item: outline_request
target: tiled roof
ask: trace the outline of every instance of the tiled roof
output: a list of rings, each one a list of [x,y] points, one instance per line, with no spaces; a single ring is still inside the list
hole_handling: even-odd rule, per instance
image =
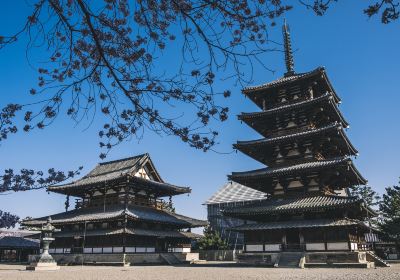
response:
[[[131,174],[137,170],[140,162],[144,160],[147,155],[145,154],[136,156],[113,161],[108,162],[100,163],[92,170],[88,174],[81,178],[71,183],[57,186],[53,186],[49,187],[49,190],[52,191],[63,188],[82,186],[88,185],[96,183],[109,181],[126,175]]]
[[[329,106],[333,111],[333,112],[337,117],[340,122],[347,128],[348,124],[335,103],[331,101],[333,98],[332,93],[327,93],[321,96],[311,99],[304,100],[289,104],[284,105],[270,109],[258,112],[245,113],[241,113],[238,117],[238,119],[244,121],[248,121],[253,119],[257,119],[264,118],[268,116],[273,116],[273,115],[291,111],[297,109],[303,109],[311,107],[316,104],[326,101],[328,101]]]
[[[290,174],[297,171],[307,170],[308,171],[317,170],[321,168],[325,168],[335,166],[339,164],[352,164],[351,158],[347,157],[341,157],[337,158],[324,160],[318,160],[282,167],[268,168],[264,168],[250,171],[242,172],[233,172],[229,177],[230,179],[252,177],[252,178],[277,176]]]
[[[268,163],[263,161],[272,151],[271,149],[277,144],[291,143],[294,141],[298,141],[302,139],[310,139],[319,136],[323,135],[337,137],[341,140],[340,143],[345,148],[346,154],[351,155],[355,155],[359,154],[346,135],[341,124],[337,122],[335,122],[326,126],[318,128],[310,128],[306,130],[299,131],[289,134],[273,137],[247,141],[238,141],[233,147],[264,163]]]
[[[250,145],[266,145],[284,142],[293,140],[294,139],[298,139],[302,137],[305,137],[318,135],[325,132],[333,130],[338,130],[342,129],[342,127],[340,123],[335,122],[326,126],[318,128],[310,129],[290,134],[283,135],[275,137],[258,139],[259,140],[242,141],[238,141],[237,144],[234,144],[235,148],[239,146]]]
[[[270,82],[255,86],[250,86],[243,89],[244,94],[245,93],[265,89],[275,87],[292,82],[300,80],[304,78],[312,76],[321,72],[324,71],[324,67],[318,67],[318,68],[309,72],[301,73],[282,77],[271,82]]]
[[[140,220],[152,222],[164,223],[177,225],[183,227],[195,227],[208,225],[206,221],[199,220],[174,213],[155,209],[153,208],[141,206],[129,206],[126,210],[123,205],[107,206],[104,212],[103,207],[95,208],[83,208],[52,215],[51,214],[52,224],[57,225],[79,223],[93,221],[99,221],[123,218],[125,214],[130,218]],[[23,225],[32,226],[36,226],[44,224],[48,217],[47,216],[36,219],[24,221],[22,223]]]
[[[113,183],[119,180],[126,180],[129,178],[131,182],[136,182],[145,185],[153,191],[158,191],[163,194],[172,194],[189,193],[191,190],[187,187],[181,187],[163,182],[156,170],[152,170],[154,174],[155,180],[144,179],[133,175],[146,163],[150,161],[151,165],[152,165],[150,158],[148,154],[144,154],[132,157],[98,164],[95,168],[82,178],[70,183],[62,185],[52,186],[48,188],[49,191],[66,194],[72,193],[72,195],[80,195],[84,192],[86,187],[93,186],[95,187],[99,184],[107,182]]]
[[[296,220],[277,222],[262,223],[246,224],[236,227],[229,229],[235,231],[242,231],[265,230],[275,230],[279,229],[302,228],[314,228],[325,227],[348,226],[359,225],[365,227],[365,224],[357,220],[341,219],[316,219],[314,220]]]
[[[239,207],[229,208],[225,208],[223,211],[224,215],[242,216],[258,214],[264,215],[284,213],[296,211],[297,212],[312,211],[318,209],[334,209],[351,205],[359,205],[363,203],[362,199],[355,197],[332,195],[318,195],[316,196],[295,197],[283,198],[271,198],[263,201],[250,203],[252,204]]]
[[[101,236],[116,235],[125,233],[131,235],[149,236],[162,237],[168,237],[185,238],[196,239],[201,237],[201,235],[189,232],[173,231],[154,230],[148,229],[137,229],[127,228],[125,229],[121,228],[119,229],[107,229],[87,230],[86,232],[82,231],[67,231],[57,232],[53,235],[56,237],[62,237],[87,236]]]
[[[39,249],[41,243],[37,240],[24,238],[22,237],[10,236],[5,236],[0,238],[0,248],[22,248],[35,249]]]
[[[285,111],[294,110],[292,109],[307,107],[305,106],[310,106],[323,101],[332,99],[332,95],[330,93],[326,93],[318,97],[311,99],[302,100],[294,103],[286,104],[281,106],[258,112],[247,113],[243,113],[239,115],[239,119],[244,119],[257,117],[271,115],[279,113]]]
[[[40,231],[21,230],[4,229],[0,229],[0,238],[7,236],[18,237],[25,237],[30,236],[34,234],[40,233]]]
[[[259,200],[265,199],[267,194],[247,187],[238,183],[234,182],[230,182],[225,185],[208,199],[204,204],[208,205],[209,204],[214,204],[234,202],[244,201]]]

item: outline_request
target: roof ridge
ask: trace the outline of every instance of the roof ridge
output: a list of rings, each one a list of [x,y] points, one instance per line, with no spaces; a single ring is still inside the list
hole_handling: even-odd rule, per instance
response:
[[[105,165],[114,163],[119,162],[125,161],[137,158],[141,158],[145,156],[146,156],[150,155],[148,153],[145,153],[141,154],[134,156],[124,158],[115,160],[108,161],[106,162],[101,162],[96,165]]]
[[[271,142],[275,140],[280,140],[289,139],[293,137],[302,136],[309,134],[317,133],[335,128],[342,128],[342,126],[341,122],[336,121],[328,125],[321,127],[308,129],[303,131],[296,132],[289,134],[271,137],[265,137],[260,139],[243,141],[239,141],[238,140],[236,144],[233,145],[241,145],[249,143],[256,144],[262,144],[265,142]]]
[[[286,77],[284,76],[281,77],[266,83],[260,84],[261,85],[250,86],[243,88],[243,92],[255,90],[260,90],[266,88],[264,87],[276,86],[280,85],[285,82],[285,81],[290,82],[299,78],[303,78],[319,72],[326,69],[322,66],[317,67],[317,68],[307,72],[299,73],[289,76]]]
[[[321,101],[327,98],[333,97],[332,93],[328,91],[322,95],[315,98],[310,99],[300,100],[300,101],[276,107],[266,110],[257,112],[245,113],[241,113],[242,116],[258,114],[268,114],[280,111],[281,110],[289,109],[298,106],[305,104],[312,104],[312,103]]]

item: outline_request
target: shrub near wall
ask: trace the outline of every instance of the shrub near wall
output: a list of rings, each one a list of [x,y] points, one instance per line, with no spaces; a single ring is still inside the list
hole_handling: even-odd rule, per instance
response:
[[[236,259],[236,257],[235,256],[237,251],[231,250],[199,250],[199,256],[200,260],[215,261],[235,261]]]

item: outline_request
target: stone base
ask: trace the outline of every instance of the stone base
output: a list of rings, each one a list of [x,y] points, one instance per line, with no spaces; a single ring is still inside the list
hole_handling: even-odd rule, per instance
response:
[[[306,268],[375,268],[375,263],[371,262],[368,262],[364,263],[319,263],[305,263],[304,266]]]
[[[53,262],[51,263],[32,263],[26,267],[26,270],[33,271],[53,271],[58,270],[61,268],[56,264],[58,263]]]
[[[124,254],[114,253],[112,254],[53,254],[52,256],[55,262],[61,265],[80,265],[84,264],[91,265],[106,265],[125,266],[141,264],[154,264],[156,265],[165,264],[165,261],[160,257],[160,253],[140,253]],[[193,262],[199,260],[199,253],[165,253],[168,254],[172,254],[183,263],[188,263]],[[37,259],[33,255],[29,255],[29,263],[38,263]]]

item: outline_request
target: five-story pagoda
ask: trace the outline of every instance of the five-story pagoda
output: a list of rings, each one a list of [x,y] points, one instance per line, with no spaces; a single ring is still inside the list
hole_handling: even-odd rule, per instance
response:
[[[264,138],[257,140],[237,142],[233,147],[269,167],[245,172],[234,172],[228,176],[230,180],[269,194],[270,198],[244,206],[224,210],[224,215],[242,219],[248,222],[232,230],[243,232],[245,239],[244,253],[259,252],[305,251],[357,251],[364,247],[364,232],[369,230],[362,221],[368,216],[375,215],[374,211],[367,207],[361,199],[349,195],[348,188],[367,183],[354,166],[351,157],[357,155],[357,151],[350,142],[345,133],[348,124],[339,110],[340,99],[335,92],[323,67],[304,73],[295,73],[289,32],[286,23],[283,28],[286,66],[287,70],[283,78],[258,86],[245,88],[242,92],[260,108],[261,112],[239,114],[239,119],[261,134]]]

